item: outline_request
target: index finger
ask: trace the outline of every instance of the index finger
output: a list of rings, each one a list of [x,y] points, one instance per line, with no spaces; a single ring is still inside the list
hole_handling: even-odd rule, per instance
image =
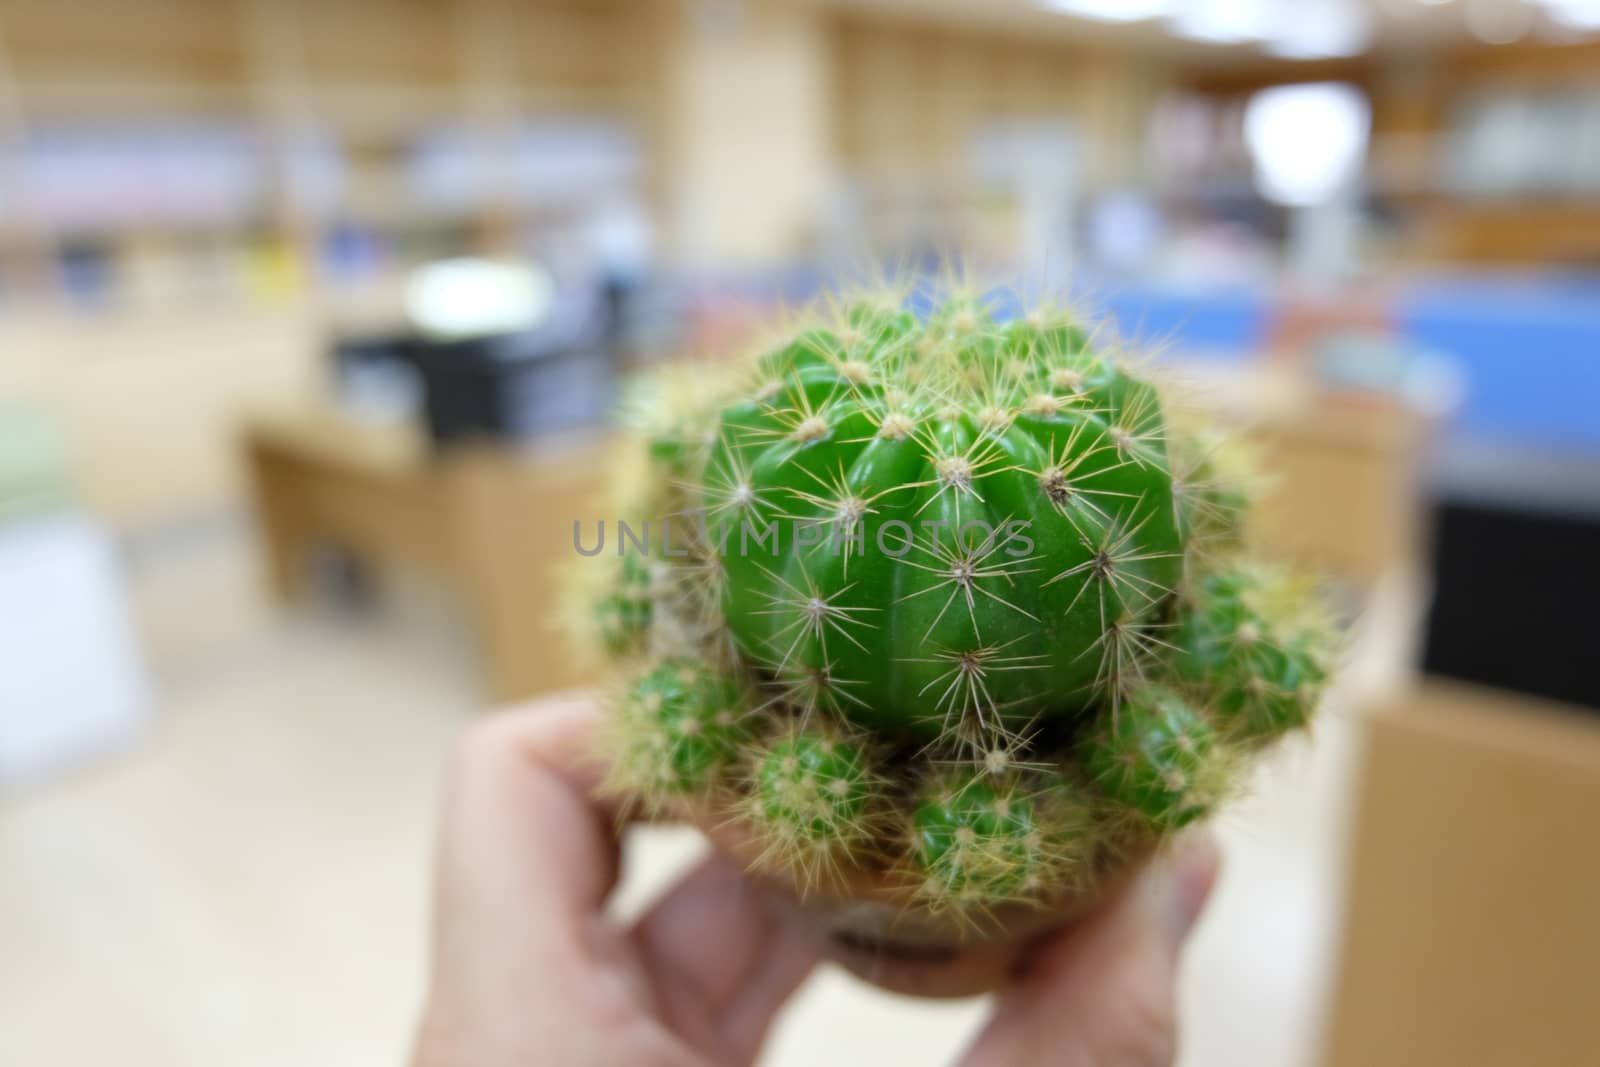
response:
[[[448,784],[438,861],[439,910],[441,914],[497,916],[498,922],[519,914],[534,922],[599,911],[618,878],[618,852],[613,813],[596,796],[604,770],[594,742],[601,718],[597,702],[588,694],[566,694],[492,715],[471,729],[459,746]]]

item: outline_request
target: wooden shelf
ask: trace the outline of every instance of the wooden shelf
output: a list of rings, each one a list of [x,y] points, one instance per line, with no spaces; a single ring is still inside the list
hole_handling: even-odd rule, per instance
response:
[[[1593,199],[1572,199],[1434,202],[1420,213],[1416,250],[1431,258],[1476,263],[1518,263],[1550,265],[1593,266],[1600,263],[1600,203]]]
[[[652,145],[657,92],[651,35],[637,31],[641,5],[622,0],[141,0],[91,12],[50,0],[0,0],[0,86],[0,192],[10,193],[18,147],[31,131],[133,123],[226,123],[258,136],[264,184],[258,198],[227,219],[193,228],[148,218],[61,228],[0,216],[0,237],[28,246],[29,275],[49,285],[65,240],[83,238],[105,243],[174,239],[194,230],[233,229],[241,251],[267,235],[309,260],[329,225],[352,222],[382,230],[416,222],[474,227],[536,217],[531,207],[498,202],[430,207],[409,184],[412,144],[432,129],[504,128],[548,116],[614,120],[640,132],[643,145]],[[336,197],[302,195],[292,178],[303,161],[293,156],[308,136],[331,140],[347,188]],[[16,283],[19,261],[12,257],[4,283]]]

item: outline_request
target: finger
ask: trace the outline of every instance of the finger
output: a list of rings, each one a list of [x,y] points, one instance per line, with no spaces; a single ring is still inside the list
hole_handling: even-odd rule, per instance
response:
[[[757,1058],[772,1023],[779,1012],[816,966],[818,959],[818,949],[812,932],[802,924],[792,920],[778,922],[777,931],[759,965],[749,976],[743,987],[725,1009],[721,1026],[724,1043],[731,1053],[733,1062],[750,1064]]]
[[[810,938],[794,917],[770,905],[729,859],[715,854],[690,873],[637,922],[632,935],[661,995],[661,1008],[677,1031],[721,1062],[747,1062],[753,1059],[776,1012],[813,967],[817,956]]]
[[[546,952],[568,947],[583,925],[571,920],[599,911],[617,878],[618,850],[611,815],[593,797],[603,771],[592,749],[599,713],[592,699],[574,694],[494,714],[472,729],[459,745],[448,787],[438,861],[436,931],[441,947],[457,942],[504,945],[511,952]],[[479,931],[445,928],[493,923],[494,929]]]
[[[1064,1067],[1171,1067],[1176,1048],[1174,983],[1179,952],[1216,879],[1220,861],[1216,844],[1207,832],[1181,838],[1164,860],[1155,864],[1093,918],[1038,946],[1016,984],[998,996],[995,1013],[961,1063],[966,1067],[1006,1067],[1027,1064],[1058,1064]]]

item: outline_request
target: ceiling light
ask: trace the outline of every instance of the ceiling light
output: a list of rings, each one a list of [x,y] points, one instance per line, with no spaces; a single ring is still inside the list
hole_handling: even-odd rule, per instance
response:
[[[1526,4],[1519,2],[1508,3],[1503,0],[1468,0],[1464,14],[1467,28],[1478,39],[1489,44],[1508,44],[1523,38],[1532,27],[1535,17],[1534,10]]]
[[[1277,86],[1257,92],[1247,102],[1244,119],[1244,138],[1254,165],[1255,181],[1262,194],[1276,202],[1293,206],[1308,206],[1329,201],[1358,175],[1367,150],[1370,127],[1370,105],[1365,95],[1347,83],[1324,82]]]
[[[463,258],[426,263],[412,270],[406,279],[404,304],[407,315],[418,329],[431,337],[458,339],[526,331],[538,325],[551,308],[554,291],[553,281],[546,271],[530,263]]]
[[[1302,0],[1292,12],[1280,10],[1280,18],[1263,46],[1265,51],[1281,58],[1309,60],[1353,56],[1364,51],[1373,38],[1373,19],[1366,8],[1348,0]]]
[[[1600,0],[1539,0],[1552,20],[1558,24],[1569,29],[1584,31],[1600,30]]]
[[[1039,6],[1066,14],[1103,21],[1120,22],[1136,22],[1161,17],[1172,13],[1174,6],[1173,0],[1039,0]]]
[[[1368,35],[1317,36],[1309,33],[1295,32],[1274,38],[1263,45],[1263,51],[1277,58],[1299,60],[1314,60],[1344,58],[1359,55],[1364,52],[1370,39]]]
[[[1191,39],[1219,44],[1236,44],[1260,39],[1267,35],[1273,24],[1273,8],[1262,0],[1200,0],[1187,6],[1171,20],[1171,29],[1179,35]]]

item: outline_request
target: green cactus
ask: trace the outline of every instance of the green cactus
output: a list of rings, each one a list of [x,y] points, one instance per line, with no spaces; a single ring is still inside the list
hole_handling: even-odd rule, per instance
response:
[[[804,885],[850,870],[907,873],[912,906],[967,913],[1091,886],[1109,856],[1130,854],[1212,811],[1249,753],[1308,721],[1326,672],[1327,627],[1316,621],[1315,598],[1240,557],[1247,496],[1219,458],[1214,432],[1176,421],[1173,401],[1150,374],[1112,356],[1072,314],[1050,309],[999,322],[979,295],[955,291],[922,316],[882,295],[840,305],[745,364],[747,375],[727,386],[718,375],[661,390],[635,513],[662,516],[683,553],[628,570],[593,603],[607,647],[624,660],[662,656],[618,703],[615,776],[621,789],[660,809],[708,803],[747,824],[767,859],[793,868]]]
[[[1177,829],[1208,813],[1218,798],[1215,731],[1208,721],[1178,694],[1157,684],[1140,687],[1106,720],[1084,746],[1083,757],[1089,776],[1106,796],[1157,829]]]
[[[648,561],[641,555],[625,554],[620,559],[609,588],[598,597],[593,608],[596,631],[605,651],[612,656],[620,656],[643,651],[654,615],[652,583]]]
[[[986,904],[1014,899],[1040,884],[1048,858],[1031,796],[1013,783],[993,784],[982,779],[939,780],[917,804],[912,821],[914,835],[913,860],[924,877],[922,893],[936,904]]]
[[[834,879],[842,872],[852,851],[870,847],[886,800],[884,783],[876,776],[866,742],[844,729],[829,725],[788,723],[772,739],[753,748],[749,758],[752,769],[747,801],[741,810],[764,839],[766,861],[797,867],[808,883]]]
[[[662,808],[664,798],[707,792],[716,786],[720,774],[734,762],[748,733],[748,718],[740,684],[707,664],[686,659],[665,659],[655,664],[632,684],[618,703],[618,742],[613,774],[620,789],[654,808]]]
[[[1065,874],[1088,859],[1093,840],[1088,810],[1057,781],[1036,773],[972,773],[939,772],[918,795],[911,813],[911,862],[920,899],[933,910],[982,908],[1044,896],[1069,884]]]
[[[1180,625],[1171,641],[1179,652],[1174,658],[1178,674],[1192,685],[1210,690],[1212,706],[1221,725],[1242,740],[1270,739],[1308,724],[1314,693],[1327,677],[1319,658],[1325,626],[1315,621],[1297,621],[1293,613],[1274,611],[1270,603],[1273,577],[1256,571],[1234,569],[1207,576],[1181,614]]]
[[[1107,626],[1113,620],[1131,629],[1156,614],[1182,574],[1182,555],[1155,391],[1087,352],[1072,325],[1038,330],[1024,324],[919,333],[908,315],[861,311],[845,336],[815,329],[761,362],[770,386],[723,409],[705,480],[734,486],[740,541],[721,556],[728,578],[722,603],[729,629],[742,655],[791,683],[806,702],[823,704],[876,731],[933,740],[955,731],[978,737],[1021,728],[1039,715],[1071,715],[1103,698],[1117,683],[1128,648]],[[751,549],[749,530],[771,531],[775,546]],[[1074,375],[1063,390],[1050,386],[1051,370],[1066,367]]]

